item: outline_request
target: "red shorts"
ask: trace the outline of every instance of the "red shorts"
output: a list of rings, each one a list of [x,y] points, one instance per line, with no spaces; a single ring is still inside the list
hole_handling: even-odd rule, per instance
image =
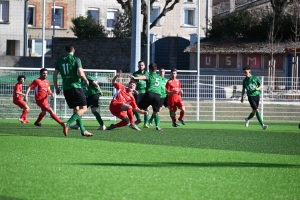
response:
[[[18,106],[22,109],[25,107],[26,107],[26,102],[25,102],[22,100],[14,100],[13,103]]]
[[[179,109],[183,107],[184,105],[184,104],[181,98],[177,98],[179,99],[173,99],[173,100],[168,102],[169,104],[169,108],[171,112],[176,112],[178,107]]]
[[[36,101],[36,104],[40,107],[42,111],[46,111],[50,110],[51,107],[50,106],[48,102],[49,101],[42,100],[44,101]]]
[[[120,119],[125,116],[127,116],[127,112],[126,111],[122,111],[121,106],[122,108],[123,103],[111,103],[110,106],[110,110],[112,114],[118,118],[120,118]]]

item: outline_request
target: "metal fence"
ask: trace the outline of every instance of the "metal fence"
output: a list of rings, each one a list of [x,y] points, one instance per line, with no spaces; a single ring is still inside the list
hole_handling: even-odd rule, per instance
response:
[[[183,90],[182,98],[183,98],[186,108],[185,120],[190,121],[195,121],[198,119],[202,121],[237,121],[242,120],[249,115],[251,109],[246,97],[244,103],[240,102],[242,87],[243,76],[200,76],[198,83],[198,78],[195,72],[187,71],[178,71],[178,78],[181,82]],[[260,105],[259,108],[265,121],[299,121],[300,103],[299,104],[300,94],[299,87],[295,87],[295,81],[299,84],[299,80],[292,79],[288,77],[276,77],[271,80],[262,76],[263,87]],[[13,88],[17,81],[17,76],[24,73],[27,77],[22,90],[26,91],[27,86],[36,78],[39,77],[39,69],[9,68],[0,68],[0,118],[18,118],[20,114],[20,109],[12,103]],[[109,110],[109,104],[112,98],[114,92],[111,81],[115,74],[115,70],[85,70],[86,73],[94,77],[104,92],[104,95],[99,98],[100,106],[99,111],[104,119],[114,120],[115,119],[111,114]],[[72,110],[68,108],[64,99],[63,95],[57,95],[53,98],[50,98],[50,103],[56,113],[62,118],[67,118],[71,116]],[[28,103],[31,109],[29,114],[29,118],[36,118],[40,110],[35,103],[32,89],[31,91]],[[167,109],[163,109],[161,113],[162,120],[170,120]],[[124,84],[128,83],[130,74],[123,74],[120,80]],[[53,69],[49,69],[48,75],[48,79],[52,84],[52,79]],[[84,118],[95,118],[89,110],[84,116]],[[199,90],[199,97],[196,91]],[[170,74],[166,74],[167,79]],[[60,78],[58,83],[61,84]],[[51,88],[53,92],[53,86]]]

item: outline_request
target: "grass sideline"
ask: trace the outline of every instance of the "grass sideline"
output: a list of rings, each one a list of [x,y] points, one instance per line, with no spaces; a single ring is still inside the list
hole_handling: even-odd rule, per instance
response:
[[[250,121],[250,128],[245,128],[243,122],[187,122],[187,125],[173,128],[170,123],[162,122],[163,132],[157,131],[153,128],[135,131],[126,127],[109,131],[97,131],[97,121],[84,121],[85,127],[95,135],[90,138],[82,137],[78,130],[70,130],[69,137],[64,137],[61,127],[52,120],[42,120],[43,127],[34,127],[33,121],[29,124],[22,124],[15,120],[2,120],[0,132],[0,199],[137,199],[223,199],[299,199],[300,177],[300,131],[297,123],[269,123],[269,129],[263,131],[256,119]],[[111,122],[105,120],[107,127]]]

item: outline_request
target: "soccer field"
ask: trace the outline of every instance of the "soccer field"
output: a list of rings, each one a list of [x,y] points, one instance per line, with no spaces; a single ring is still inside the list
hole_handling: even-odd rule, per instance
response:
[[[30,124],[22,124],[15,120],[2,120],[0,132],[0,199],[108,199],[164,199],[177,200],[188,199],[218,199],[222,200],[243,199],[300,199],[300,131],[297,123],[268,123],[269,129],[263,131],[256,119],[251,121],[249,128],[245,127],[243,122],[187,122],[187,125],[174,128],[170,123],[162,122],[163,132],[157,131],[153,128],[136,131],[126,127],[109,131],[97,131],[97,121],[83,121],[88,131],[94,133],[94,137],[87,138],[80,135],[80,131],[74,130],[69,130],[69,137],[65,137],[62,132],[62,128],[52,120],[42,120],[43,127],[35,127],[32,120]],[[110,125],[111,121],[105,121],[106,126]]]

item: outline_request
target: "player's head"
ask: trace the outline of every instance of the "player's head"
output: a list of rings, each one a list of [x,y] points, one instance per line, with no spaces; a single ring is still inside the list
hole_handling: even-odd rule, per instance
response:
[[[66,52],[69,53],[74,53],[75,51],[75,49],[73,45],[67,45],[65,48]]]
[[[41,70],[40,68],[40,78],[42,79],[46,79],[46,78],[48,74],[48,70],[46,68],[42,68]]]
[[[149,66],[149,71],[152,72],[156,72],[157,70],[157,64],[155,63],[151,63]]]
[[[171,72],[171,78],[173,79],[177,77],[177,69],[172,69]]]
[[[138,62],[138,67],[140,71],[143,71],[145,69],[145,65],[144,60],[143,62],[142,60]]]
[[[136,82],[133,80],[131,80],[128,84],[128,89],[131,93],[134,89],[135,91],[136,86]]]
[[[164,77],[165,75],[165,69],[164,68],[160,68],[159,71],[160,76]]]
[[[246,77],[250,77],[251,76],[251,72],[250,67],[245,67],[243,68],[244,74]]]
[[[23,83],[24,82],[26,78],[25,75],[19,75],[17,79],[18,82]]]

